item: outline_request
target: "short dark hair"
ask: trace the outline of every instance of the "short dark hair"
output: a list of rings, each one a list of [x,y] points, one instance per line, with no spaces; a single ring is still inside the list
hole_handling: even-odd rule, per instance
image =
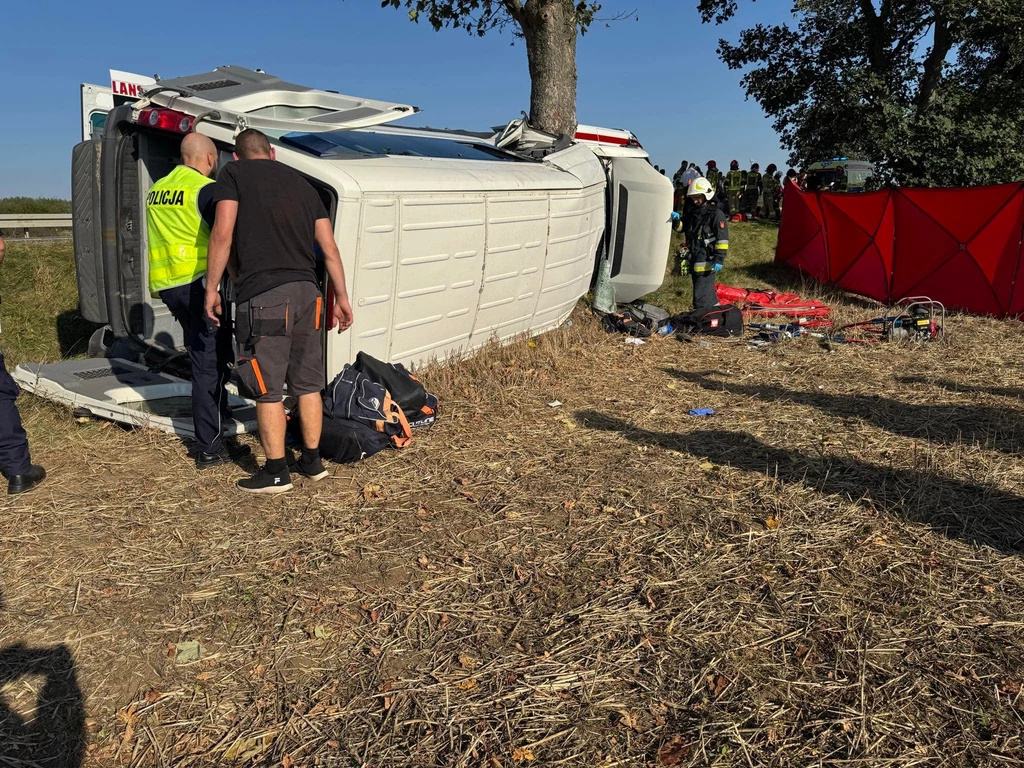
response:
[[[242,131],[235,139],[235,151],[240,159],[268,158],[271,154],[271,146],[268,137],[259,130],[250,128]]]

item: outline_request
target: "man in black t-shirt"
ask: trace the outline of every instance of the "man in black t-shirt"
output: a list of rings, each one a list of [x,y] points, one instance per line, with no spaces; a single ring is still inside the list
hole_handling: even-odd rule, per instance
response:
[[[31,463],[28,441],[15,401],[20,391],[16,383],[6,369],[3,353],[0,351],[0,469],[8,480],[8,495],[15,495],[27,491],[41,483],[47,477],[43,467]],[[5,255],[5,244],[2,231],[0,231],[0,265]]]
[[[292,488],[285,452],[286,417],[283,402],[284,386],[297,400],[304,449],[297,465],[299,473],[317,482],[328,475],[318,455],[322,423],[321,391],[325,385],[323,350],[324,301],[316,279],[314,242],[320,247],[336,298],[327,325],[341,332],[352,326],[352,314],[343,267],[328,214],[314,188],[293,170],[279,163],[266,135],[249,128],[236,137],[235,162],[227,164],[218,175],[216,215],[208,252],[206,313],[219,324],[223,309],[217,286],[228,264],[232,243],[235,247],[236,333],[240,357],[237,371],[243,384],[257,402],[257,420],[267,463],[255,475],[238,482],[240,489],[256,493],[280,493]]]

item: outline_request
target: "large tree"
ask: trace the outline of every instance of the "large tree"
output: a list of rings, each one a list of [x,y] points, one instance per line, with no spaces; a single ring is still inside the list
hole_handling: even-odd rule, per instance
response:
[[[960,185],[1024,180],[1024,2],[1020,0],[794,0],[792,23],[755,26],[741,31],[737,44],[721,39],[718,53],[730,68],[745,71],[741,83],[772,119],[794,163],[803,164],[838,155],[866,157],[879,165],[883,179],[901,184]],[[725,23],[735,15],[741,0],[699,0],[703,22]]]
[[[576,91],[577,83],[576,50],[577,36],[585,33],[601,7],[600,3],[584,0],[382,0],[382,7],[407,8],[410,20],[426,19],[436,30],[447,27],[461,28],[472,34],[482,36],[491,31],[508,28],[525,42],[531,81],[530,118],[535,127],[554,133],[574,133],[576,125]]]

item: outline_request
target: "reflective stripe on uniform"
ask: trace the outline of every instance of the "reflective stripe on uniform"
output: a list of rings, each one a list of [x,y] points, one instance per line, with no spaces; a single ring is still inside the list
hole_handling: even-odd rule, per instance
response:
[[[693,272],[698,273],[703,273],[710,272],[714,270],[715,263],[713,262],[702,261],[693,263],[692,268]]]

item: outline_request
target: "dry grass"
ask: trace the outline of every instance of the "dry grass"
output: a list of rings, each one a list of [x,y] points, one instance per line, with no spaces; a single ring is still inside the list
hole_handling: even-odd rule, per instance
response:
[[[334,470],[329,480],[272,500],[243,499],[232,487],[236,467],[197,475],[173,438],[92,424],[75,426],[61,410],[28,398],[22,404],[36,457],[52,470],[52,479],[31,497],[0,503],[0,649],[23,644],[0,669],[7,704],[23,714],[40,696],[36,722],[0,718],[10,737],[0,765],[74,765],[78,747],[87,766],[600,766],[1024,765],[1024,564],[1024,471],[1018,458],[1024,436],[1020,378],[1024,332],[1018,324],[956,316],[948,340],[932,345],[843,346],[830,353],[808,339],[753,352],[735,341],[704,347],[661,338],[636,348],[604,333],[582,309],[569,328],[428,372],[425,380],[442,397],[442,420],[406,450]],[[207,650],[198,662],[176,663],[177,643],[196,640]],[[687,416],[692,407],[714,407],[710,420]],[[866,311],[850,301],[839,309],[852,317]]]

